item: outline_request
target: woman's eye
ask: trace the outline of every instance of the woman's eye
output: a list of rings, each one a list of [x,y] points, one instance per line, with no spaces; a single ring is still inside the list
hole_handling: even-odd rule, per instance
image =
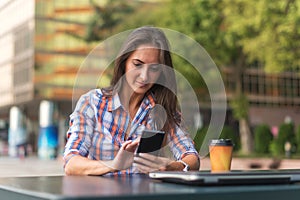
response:
[[[141,68],[143,64],[141,63],[133,63],[134,66],[138,68]]]

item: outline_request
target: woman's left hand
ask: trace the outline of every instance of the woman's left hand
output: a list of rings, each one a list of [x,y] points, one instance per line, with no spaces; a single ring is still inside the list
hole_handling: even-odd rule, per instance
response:
[[[142,173],[148,173],[152,171],[164,171],[166,170],[168,165],[173,162],[173,160],[163,157],[154,156],[154,155],[147,153],[139,153],[134,157],[134,161],[133,166],[134,166]]]

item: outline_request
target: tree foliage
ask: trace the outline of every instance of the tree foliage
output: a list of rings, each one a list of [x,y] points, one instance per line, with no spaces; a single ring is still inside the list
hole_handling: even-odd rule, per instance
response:
[[[242,144],[242,148],[249,148],[244,151],[249,152],[251,136],[248,120],[248,104],[246,96],[242,91],[241,82],[243,72],[246,68],[255,67],[263,69],[267,72],[278,72],[294,70],[299,70],[300,62],[300,1],[292,0],[262,0],[256,1],[234,0],[191,0],[187,1],[175,0],[170,0],[152,4],[142,4],[137,11],[121,23],[118,30],[133,28],[144,25],[154,25],[160,27],[172,29],[187,35],[196,40],[208,53],[219,68],[225,66],[234,68],[235,73],[232,78],[236,83],[235,100],[231,104],[235,110],[236,116],[240,121],[240,131]],[[179,70],[188,75],[190,80],[198,80],[199,77],[192,76],[197,73],[188,73],[189,69],[194,70],[181,63]],[[203,87],[203,83],[195,81],[193,87]]]
[[[72,32],[67,32],[68,34],[81,39],[88,43],[91,42],[100,41],[105,39],[109,37],[113,34],[115,28],[121,23],[123,23],[125,18],[134,12],[136,5],[128,3],[127,1],[120,1],[108,0],[108,2],[102,5],[97,4],[94,0],[90,0],[90,3],[94,9],[93,14],[88,22],[87,22],[84,35],[80,35]]]
[[[293,0],[286,0],[276,1],[268,0],[252,1],[236,0],[234,1],[222,1],[223,6],[224,22],[225,31],[230,35],[235,36],[237,45],[241,46],[244,53],[247,57],[248,65],[258,61],[267,72],[279,72],[294,69],[299,69],[300,61],[300,14],[300,2]],[[231,38],[229,38],[229,44],[230,43]]]
[[[191,0],[187,1],[175,0],[169,1],[162,1],[158,3],[148,3],[140,4],[138,9],[131,15],[123,15],[122,23],[118,23],[119,28],[117,31],[133,28],[144,25],[153,25],[176,30],[185,34],[196,40],[199,44],[203,46],[218,66],[228,66],[235,67],[240,60],[245,59],[242,67],[249,67],[255,65],[261,66],[268,72],[279,72],[294,69],[298,70],[300,63],[300,1],[292,0],[262,0],[256,1],[234,0]]]
[[[234,99],[231,101],[230,105],[233,110],[233,114],[236,119],[248,118],[249,103],[246,96],[245,95],[241,95],[239,96],[238,96]]]

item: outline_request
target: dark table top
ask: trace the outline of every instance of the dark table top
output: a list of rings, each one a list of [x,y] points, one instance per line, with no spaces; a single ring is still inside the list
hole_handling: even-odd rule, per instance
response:
[[[132,175],[130,176],[111,177],[95,176],[59,176],[29,177],[0,178],[0,199],[50,199],[141,199],[145,200],[152,199],[178,199],[182,200],[193,199],[218,199],[227,200],[240,199],[244,200],[251,199],[257,200],[261,199],[266,200],[272,200],[288,198],[290,200],[299,199],[300,195],[300,184],[266,185],[261,185],[225,186],[193,186],[162,182],[150,179],[144,175]]]

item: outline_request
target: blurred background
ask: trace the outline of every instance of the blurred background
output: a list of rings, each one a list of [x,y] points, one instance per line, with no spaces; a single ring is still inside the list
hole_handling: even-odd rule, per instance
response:
[[[261,0],[255,1],[233,0],[191,0],[187,1],[175,0],[64,0],[0,0],[0,6],[0,83],[0,157],[26,158],[31,156],[46,160],[56,159],[62,156],[69,117],[72,111],[72,100],[95,86],[91,80],[97,79],[101,72],[91,67],[80,72],[84,74],[84,81],[73,91],[78,70],[91,50],[104,40],[115,34],[144,25],[152,25],[178,31],[194,39],[206,50],[221,72],[225,87],[228,104],[225,123],[220,138],[233,138],[235,145],[235,157],[265,158],[274,159],[274,165],[279,164],[281,159],[300,159],[300,0]],[[182,58],[174,54],[174,66],[189,81],[197,95],[200,107],[201,116],[191,116],[197,131],[194,137],[195,145],[199,150],[205,136],[211,115],[210,100],[205,83],[195,68]],[[111,71],[107,70],[104,75],[109,79]],[[99,87],[110,82],[96,83]],[[101,55],[109,53],[100,51]]]

